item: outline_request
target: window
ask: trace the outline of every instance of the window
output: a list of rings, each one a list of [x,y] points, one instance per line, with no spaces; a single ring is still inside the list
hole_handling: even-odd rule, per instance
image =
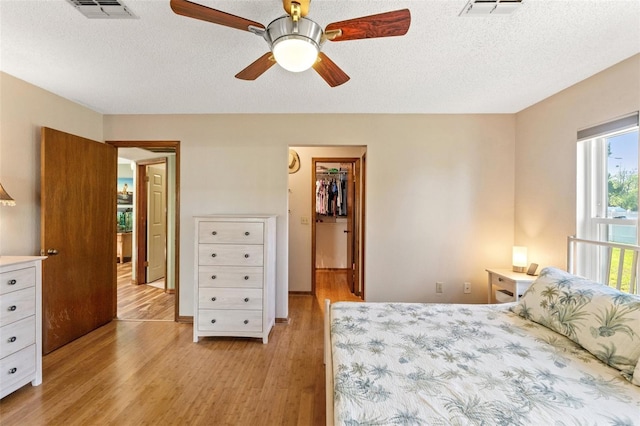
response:
[[[628,244],[638,244],[638,168],[638,148],[639,144],[638,113],[617,120],[587,129],[578,132],[577,169],[577,234],[579,238]],[[578,273],[600,281],[605,279],[608,271],[620,261],[616,253],[610,253],[603,249],[594,249],[600,253],[577,253],[582,258],[580,264],[590,265],[590,270],[577,271]],[[623,263],[631,263],[631,259],[623,258]]]

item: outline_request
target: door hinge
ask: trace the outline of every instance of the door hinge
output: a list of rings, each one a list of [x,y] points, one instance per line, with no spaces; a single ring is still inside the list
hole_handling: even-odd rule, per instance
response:
[[[149,182],[150,180],[149,176],[147,175],[146,174],[144,178],[145,182]]]
[[[144,261],[143,264],[144,267],[148,267],[149,266],[149,262],[148,261]]]

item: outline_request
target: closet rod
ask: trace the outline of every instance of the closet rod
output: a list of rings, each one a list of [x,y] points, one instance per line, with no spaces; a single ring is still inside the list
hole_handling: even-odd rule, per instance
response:
[[[324,171],[316,171],[316,175],[323,175],[330,176],[343,174],[347,174],[347,171],[330,172]]]

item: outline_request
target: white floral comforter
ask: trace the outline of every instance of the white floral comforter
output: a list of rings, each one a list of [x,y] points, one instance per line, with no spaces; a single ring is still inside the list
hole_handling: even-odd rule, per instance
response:
[[[640,425],[640,389],[623,378],[618,371],[602,363],[572,341],[538,324],[524,319],[509,311],[509,305],[465,305],[338,302],[331,306],[331,338],[334,378],[334,414],[337,425]]]

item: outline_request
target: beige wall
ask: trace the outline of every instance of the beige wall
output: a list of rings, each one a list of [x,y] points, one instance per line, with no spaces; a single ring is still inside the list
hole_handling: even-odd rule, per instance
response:
[[[285,140],[296,137],[290,131],[291,125],[274,126],[268,115],[247,116],[243,115],[128,115],[124,116],[104,116],[105,140],[179,140],[181,161],[180,174],[180,263],[179,267],[180,293],[180,316],[193,315],[194,249],[194,216],[210,214],[277,214],[277,259],[276,276],[277,284],[276,316],[282,318],[288,315],[287,291],[288,287],[287,262],[287,146]]]
[[[98,140],[181,140],[181,206],[180,315],[192,315],[193,309],[194,215],[214,213],[272,213],[278,215],[277,250],[277,317],[288,316],[287,293],[289,289],[288,186],[287,147],[306,145],[367,146],[366,290],[367,300],[459,302],[483,302],[486,298],[486,267],[508,266],[514,226],[514,166],[515,116],[511,115],[152,115],[103,116],[3,75],[2,109],[2,180],[15,197],[29,199],[23,209],[2,219],[3,253],[32,253],[39,248],[38,231],[38,126],[44,125]],[[435,295],[435,281],[445,281],[445,294]],[[473,292],[469,295],[462,294],[463,281],[473,282]],[[27,244],[22,243],[25,232],[29,235]]]
[[[32,255],[39,254],[40,248],[40,127],[48,127],[96,140],[102,141],[103,123],[102,115],[70,101],[45,91],[0,71],[0,181],[9,194],[16,200],[17,205],[13,207],[0,206],[0,255]]]
[[[366,246],[365,294],[368,301],[481,302],[486,299],[486,268],[510,265],[510,251],[513,240],[513,194],[515,122],[513,115],[409,115],[371,117],[369,124],[357,130],[364,135],[363,143],[367,143]],[[444,281],[444,295],[435,294],[435,281]],[[472,282],[472,293],[464,295],[462,291],[464,281]]]
[[[211,213],[274,213],[278,215],[277,317],[287,316],[287,291],[308,288],[289,275],[287,146],[312,145],[330,142],[336,145],[367,146],[366,292],[368,300],[451,301],[485,301],[485,266],[508,266],[513,234],[513,166],[515,121],[513,115],[295,115],[296,129],[322,129],[318,131],[291,131],[292,116],[286,115],[105,116],[105,139],[173,139],[181,141],[181,302],[180,311],[183,316],[192,314],[193,290],[189,284],[193,282],[194,236],[192,216]],[[435,296],[435,280],[445,281],[445,295]],[[461,295],[464,280],[475,284],[472,295]]]
[[[529,246],[530,261],[565,266],[565,236],[575,232],[575,135],[577,130],[640,109],[640,55],[635,56],[515,115],[222,115],[104,116],[0,72],[0,181],[19,203],[15,208],[0,207],[0,254],[36,254],[39,248],[39,127],[46,126],[93,139],[181,140],[182,144],[181,209],[181,315],[191,315],[193,299],[193,215],[212,213],[278,213],[277,317],[287,316],[287,289],[297,289],[297,281],[289,286],[288,200],[287,146],[316,145],[367,146],[366,292],[368,300],[483,302],[485,298],[485,267],[509,266],[512,243]],[[435,295],[435,281],[445,281],[445,295]],[[464,280],[474,283],[471,295],[461,294]]]
[[[530,261],[538,263],[542,266],[554,265],[562,268],[566,267],[566,236],[576,234],[576,135],[578,130],[588,127],[640,110],[640,55],[634,56],[520,112],[516,115],[515,236],[515,244],[528,247]]]

